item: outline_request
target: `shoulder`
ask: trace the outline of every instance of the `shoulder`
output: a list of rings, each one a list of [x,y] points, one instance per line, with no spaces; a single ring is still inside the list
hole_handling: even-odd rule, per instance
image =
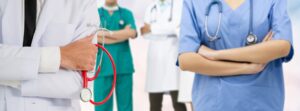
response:
[[[132,11],[129,9],[123,7],[119,7],[121,12],[124,14],[129,15],[133,15]]]
[[[104,7],[100,7],[97,9],[99,14],[100,13],[105,10],[102,8]]]
[[[67,5],[65,6],[70,5],[74,8],[80,9],[84,9],[88,8],[92,6],[97,6],[97,0],[57,0],[63,2],[65,3],[63,4]]]

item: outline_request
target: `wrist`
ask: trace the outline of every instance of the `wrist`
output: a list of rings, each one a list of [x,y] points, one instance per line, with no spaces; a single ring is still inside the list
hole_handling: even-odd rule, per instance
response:
[[[245,75],[253,73],[251,71],[250,64],[248,63],[243,63],[239,66],[241,66],[241,74]]]
[[[60,47],[60,53],[61,57],[60,62],[60,67],[65,68],[66,68],[67,65],[66,56],[65,52],[64,47]]]
[[[212,53],[212,58],[215,60],[222,60],[221,56],[222,52],[221,50],[217,50]]]

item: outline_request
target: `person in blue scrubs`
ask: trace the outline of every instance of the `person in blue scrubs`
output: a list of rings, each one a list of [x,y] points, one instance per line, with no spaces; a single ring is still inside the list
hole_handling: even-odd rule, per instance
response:
[[[214,41],[210,42],[206,33],[205,24],[205,11],[212,0],[184,0],[180,35],[179,56],[178,61],[181,69],[196,72],[193,88],[192,96],[192,100],[195,111],[283,111],[284,103],[284,83],[282,63],[290,61],[293,57],[292,32],[291,22],[287,12],[287,0],[253,0],[253,33],[258,37],[258,43],[248,46],[245,45],[246,37],[248,36],[251,23],[249,22],[251,18],[250,13],[250,0],[234,0],[237,1],[243,1],[238,5],[230,4],[229,0],[220,0],[223,7],[223,11],[218,39]],[[208,19],[208,33],[213,35],[218,25],[218,18],[219,14],[217,5],[214,5],[211,9]],[[234,6],[238,7],[232,8]]]

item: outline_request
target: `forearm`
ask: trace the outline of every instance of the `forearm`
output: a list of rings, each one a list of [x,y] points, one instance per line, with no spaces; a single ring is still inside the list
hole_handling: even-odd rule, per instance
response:
[[[110,32],[104,31],[106,32],[100,32],[104,34],[105,35],[98,35],[98,43],[102,43],[103,41],[103,36],[105,36],[105,38],[104,43],[107,44],[112,44],[122,42],[128,40],[130,38],[135,38],[136,36],[136,31],[131,29],[129,30],[123,30]]]
[[[137,33],[135,30],[131,29],[130,30],[122,29],[124,30],[114,31],[110,34],[109,33],[108,37],[119,41],[123,41],[131,38],[135,38]]]
[[[41,51],[41,48],[35,47],[23,47],[15,46],[1,45],[0,43],[0,71],[1,69],[0,76],[0,81],[2,80],[6,81],[7,80],[29,80],[34,79],[37,77],[39,68]]]
[[[22,96],[33,97],[40,97],[53,98],[72,99],[78,99],[79,97],[80,91],[82,87],[81,78],[80,74],[78,73],[79,72],[62,70],[55,74],[44,74],[38,75],[38,78],[33,80],[26,81],[22,81],[21,84],[21,92]]]
[[[214,58],[218,60],[222,60],[237,61],[244,62],[259,63],[264,64],[276,59],[287,56],[289,53],[291,46],[289,42],[284,40],[273,40],[271,41],[265,42],[258,44],[246,47],[231,49],[217,51]]]
[[[107,44],[113,44],[122,42],[127,40],[129,39],[115,39],[109,38],[105,38],[104,43]],[[103,39],[98,37],[98,43],[102,44],[103,43]]]
[[[222,61],[215,61],[209,60],[196,53],[184,53],[179,56],[179,60],[180,68],[185,71],[189,71],[198,73],[210,76],[230,76],[235,75],[248,74],[250,73],[247,68],[247,64],[245,63],[226,62]]]

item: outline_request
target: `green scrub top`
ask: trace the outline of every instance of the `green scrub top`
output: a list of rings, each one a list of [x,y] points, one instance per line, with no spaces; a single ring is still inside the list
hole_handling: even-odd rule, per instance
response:
[[[103,8],[99,8],[98,11],[101,21],[101,26],[108,29],[108,30],[115,31],[124,29],[127,25],[130,25],[132,29],[136,30],[136,27],[134,18],[132,12],[127,9],[119,7],[119,9],[115,11],[111,16],[108,11]],[[129,44],[129,40],[126,40],[126,41],[118,43],[112,44],[105,44],[105,48],[109,51],[113,58],[116,66],[117,72],[117,74],[131,74],[134,72],[133,61]],[[102,62],[102,66],[100,76],[111,76],[113,75],[113,71],[111,63],[107,55],[104,53],[103,59]],[[102,50],[100,49],[99,48],[97,59],[97,67],[99,63]]]

